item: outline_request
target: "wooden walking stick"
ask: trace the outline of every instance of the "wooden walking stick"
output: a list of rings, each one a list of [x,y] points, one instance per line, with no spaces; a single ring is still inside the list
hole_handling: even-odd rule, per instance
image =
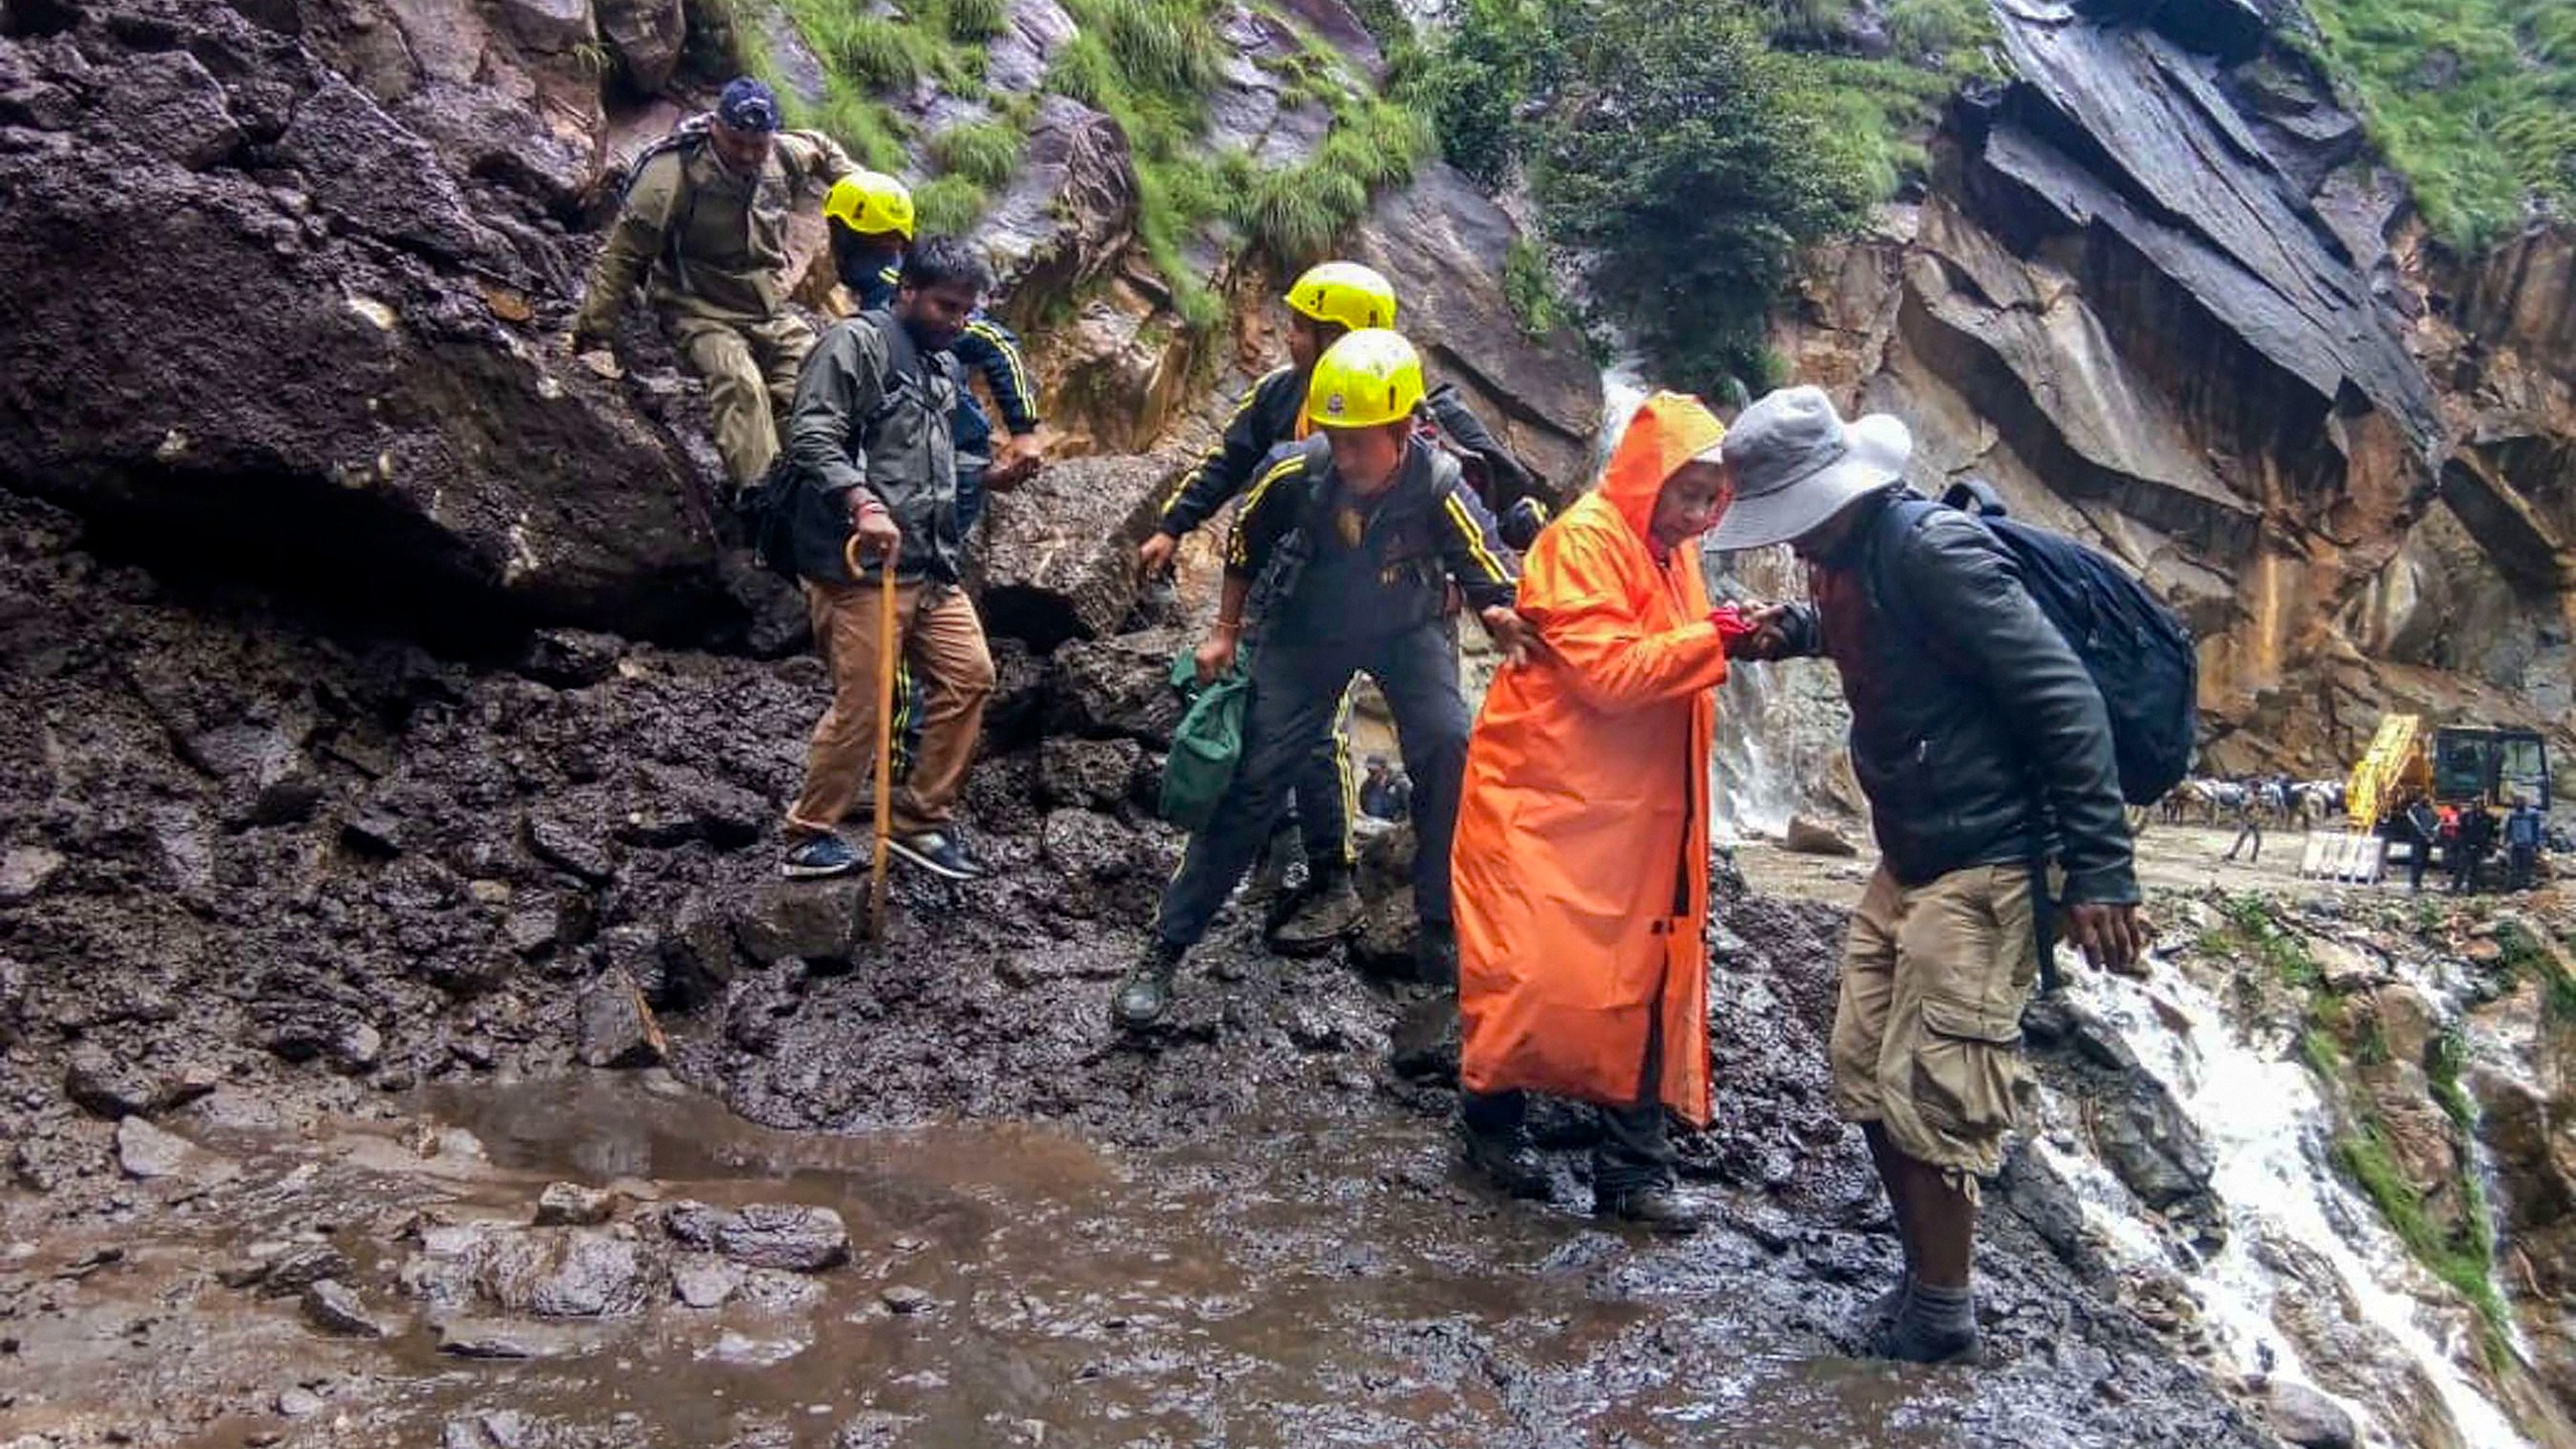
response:
[[[871,876],[868,904],[868,935],[872,944],[881,945],[884,938],[892,795],[892,719],[896,662],[898,657],[896,571],[892,557],[881,560],[878,611],[878,654],[876,675],[875,758]],[[845,548],[845,561],[854,579],[861,574],[857,536],[853,534]]]

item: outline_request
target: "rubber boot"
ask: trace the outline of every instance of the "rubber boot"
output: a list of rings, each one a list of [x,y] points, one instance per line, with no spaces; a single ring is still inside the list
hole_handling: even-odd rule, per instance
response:
[[[1595,1190],[1594,1215],[1641,1226],[1659,1234],[1683,1237],[1697,1232],[1703,1224],[1702,1216],[1669,1185],[1649,1184],[1606,1192]]]
[[[1272,945],[1288,954],[1316,953],[1327,950],[1359,929],[1364,911],[1350,867],[1336,863],[1318,867],[1294,909],[1273,933]]]
[[[1122,978],[1113,997],[1112,1014],[1117,1025],[1132,1031],[1148,1029],[1160,1023],[1172,1004],[1174,979],[1185,951],[1159,939],[1149,945],[1143,958]]]
[[[1479,1132],[1461,1123],[1460,1132],[1466,1163],[1508,1195],[1517,1199],[1543,1200],[1551,1196],[1552,1185],[1544,1162],[1522,1130],[1508,1134]]]
[[[1422,922],[1416,948],[1416,980],[1430,985],[1454,989],[1458,983],[1459,949],[1453,924],[1444,922]]]

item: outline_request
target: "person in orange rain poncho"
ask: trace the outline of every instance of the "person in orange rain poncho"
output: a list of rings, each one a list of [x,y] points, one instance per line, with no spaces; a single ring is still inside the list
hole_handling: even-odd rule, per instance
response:
[[[1716,686],[1726,677],[1732,611],[1710,607],[1695,539],[1718,521],[1732,493],[1718,453],[1722,424],[1697,398],[1659,392],[1639,406],[1598,487],[1540,535],[1526,557],[1517,608],[1540,642],[1527,663],[1497,675],[1472,733],[1452,863],[1460,968],[1462,1135],[1469,1162],[1515,1196],[1547,1197],[1550,1178],[1525,1134],[1526,1092],[1539,1091],[1598,1104],[1603,1131],[1594,1160],[1594,1213],[1676,1233],[1694,1230],[1698,1218],[1675,1193],[1664,1109],[1704,1126],[1711,1112],[1706,1006],[1709,766]]]

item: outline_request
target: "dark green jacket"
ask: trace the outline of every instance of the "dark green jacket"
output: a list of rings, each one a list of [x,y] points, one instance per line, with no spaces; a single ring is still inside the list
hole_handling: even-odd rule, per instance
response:
[[[896,572],[900,579],[955,583],[962,538],[957,514],[953,414],[960,394],[953,363],[945,353],[922,354],[890,313],[873,311],[837,323],[825,332],[804,364],[786,427],[785,456],[799,477],[796,552],[799,573],[821,581],[847,583],[877,577],[874,566],[855,577],[845,569],[849,492],[862,487],[886,506],[903,536]]]

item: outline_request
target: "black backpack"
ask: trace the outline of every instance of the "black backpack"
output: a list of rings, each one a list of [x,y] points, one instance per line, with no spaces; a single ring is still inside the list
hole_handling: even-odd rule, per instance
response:
[[[693,151],[707,141],[712,125],[712,116],[705,112],[681,119],[670,131],[646,144],[627,162],[614,190],[621,208],[636,181],[649,162],[661,155],[678,151]]]
[[[1953,487],[1941,502],[1908,496],[1890,508],[1889,537],[1902,539],[1940,508],[1953,508],[1977,519],[2015,557],[2028,593],[2065,638],[2098,687],[2108,711],[2122,793],[2129,805],[2156,803],[2184,778],[2190,768],[2196,740],[2197,661],[2190,633],[2170,609],[2134,577],[2102,554],[2064,535],[2009,518],[1991,486],[1971,479]]]

